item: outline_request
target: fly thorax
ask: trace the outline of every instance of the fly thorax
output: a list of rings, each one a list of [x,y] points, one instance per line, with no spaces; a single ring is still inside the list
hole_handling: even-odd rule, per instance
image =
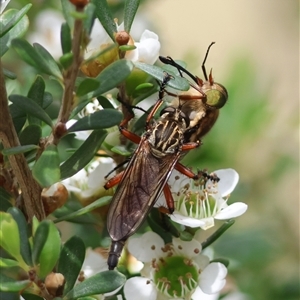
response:
[[[189,124],[188,118],[183,114],[181,110],[171,106],[164,108],[161,113],[161,117],[152,131],[150,135],[148,140],[150,145],[152,154],[157,157],[162,157],[169,154],[173,154],[179,151],[183,143],[183,134]]]
[[[178,125],[177,122],[167,120],[162,122],[158,122],[156,126],[153,130],[148,140],[150,144],[152,154],[157,157],[162,157],[169,154],[173,154],[179,151],[182,145],[183,141],[183,132]]]

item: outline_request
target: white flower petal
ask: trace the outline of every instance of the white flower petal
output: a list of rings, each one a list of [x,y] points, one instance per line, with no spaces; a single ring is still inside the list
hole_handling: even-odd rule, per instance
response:
[[[183,215],[179,214],[175,212],[171,215],[170,216],[170,217],[174,222],[187,226],[194,228],[198,227],[205,226],[205,221],[202,220],[204,219],[199,220],[194,218],[187,217]]]
[[[189,258],[192,258],[196,256],[201,252],[202,248],[201,243],[194,239],[190,241],[182,241],[181,239],[177,238],[173,238],[172,242],[174,247],[174,250],[180,255],[185,256]]]
[[[235,188],[239,180],[239,174],[233,169],[221,169],[213,172],[220,178],[220,181],[218,183],[218,190],[220,194],[224,197],[228,196]]]
[[[227,274],[227,269],[223,264],[219,263],[211,263],[206,267],[200,275],[199,285],[202,290],[203,291],[208,294],[211,294],[219,292],[225,285],[226,281],[225,278]]]
[[[219,293],[209,295],[204,293],[198,286],[192,296],[192,300],[215,300],[219,299]]]
[[[230,205],[226,208],[222,210],[218,213],[216,214],[215,219],[224,220],[237,217],[245,213],[248,207],[245,203],[239,202],[237,202]]]
[[[98,253],[90,248],[88,248],[86,252],[86,256],[83,264],[82,269],[86,278],[90,277],[95,274],[108,269],[106,259]]]
[[[165,256],[161,249],[164,247],[164,242],[162,238],[157,234],[153,232],[147,232],[140,237],[131,237],[128,242],[128,248],[129,252],[139,260],[143,262],[150,262],[154,258]]]
[[[152,300],[156,300],[157,296],[157,292],[155,286],[151,283],[149,279],[140,277],[134,277],[127,280],[124,286],[124,294],[126,299],[129,300],[139,300],[143,299]]]
[[[103,163],[102,160],[89,176],[88,181],[88,186],[91,188],[98,188],[96,187],[103,188],[107,180],[104,178],[109,172],[113,170],[114,166],[112,159],[111,161],[107,163]]]

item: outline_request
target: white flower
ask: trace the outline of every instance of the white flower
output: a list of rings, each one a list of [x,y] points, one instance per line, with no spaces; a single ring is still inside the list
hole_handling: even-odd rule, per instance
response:
[[[115,166],[111,158],[100,158],[99,160],[95,161],[89,166],[87,170],[83,169],[78,172],[73,176],[69,178],[64,180],[63,183],[67,189],[75,194],[81,202],[90,202],[110,193],[103,188],[106,182],[105,176],[111,171],[112,171]]]
[[[210,263],[207,256],[200,254],[201,250],[201,244],[196,240],[187,242],[174,238],[172,244],[165,244],[160,236],[153,232],[148,232],[138,238],[130,238],[128,244],[128,250],[139,260],[144,261],[144,267],[141,271],[142,277],[131,277],[125,284],[124,289],[124,293],[127,300],[134,300],[145,299],[149,300],[164,299],[196,299],[197,293],[202,293],[204,300],[213,298],[205,298],[205,295],[218,293],[224,287],[227,270],[223,264],[215,262]]]
[[[61,14],[55,10],[49,9],[41,11],[35,20],[35,31],[29,35],[28,39],[32,43],[38,43],[48,50],[48,51],[55,59],[59,58],[62,54],[60,38],[61,25],[64,21],[64,20]]]
[[[175,171],[172,174],[168,183],[171,189],[174,200],[175,212],[169,216],[173,221],[183,225],[195,228],[196,227],[200,227],[205,230],[214,226],[214,219],[225,220],[237,217],[243,214],[247,209],[247,205],[241,202],[237,202],[230,205],[226,204],[231,192],[234,190],[239,178],[238,173],[232,169],[224,169],[212,172],[220,178],[220,182],[213,182],[209,180],[208,182],[202,181],[196,182],[192,179],[185,177],[183,178],[179,172]]]
[[[89,247],[86,251],[86,254],[84,262],[82,266],[83,275],[85,279],[90,277],[98,273],[109,270],[108,269],[107,262],[106,258],[102,255],[100,249],[99,251],[90,249]],[[112,292],[101,295],[93,295],[96,299],[103,300],[107,296],[112,296],[122,288],[122,286]],[[119,295],[118,294],[117,299],[121,300],[123,296]]]
[[[138,61],[153,65],[156,61],[158,59],[160,48],[160,44],[159,40],[158,35],[151,31],[147,30],[145,30],[142,35],[140,39],[140,42],[135,42],[136,49],[127,52],[125,57],[130,60],[134,62]]]
[[[142,34],[138,43],[130,39],[129,44],[133,44],[136,48],[136,49],[126,52],[125,58],[133,61],[134,62],[138,61],[143,62],[150,64],[154,64],[158,57],[159,56],[160,44],[158,35],[153,32],[146,29]],[[87,53],[89,57],[94,57],[96,52],[98,52],[113,44],[113,42],[101,24],[98,19],[95,19],[94,25],[91,34],[91,41],[87,48]],[[124,30],[124,25],[122,22],[119,26],[117,23],[117,31],[119,32]]]

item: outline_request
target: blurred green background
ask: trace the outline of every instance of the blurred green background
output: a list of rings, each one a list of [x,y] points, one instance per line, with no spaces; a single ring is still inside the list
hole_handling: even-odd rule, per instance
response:
[[[143,2],[133,26],[133,35],[138,36],[146,28],[158,33],[162,45],[161,54],[186,61],[189,69],[192,73],[202,77],[201,64],[208,46],[213,40],[217,44],[212,48],[206,65],[207,69],[213,68],[214,79],[226,87],[229,94],[229,101],[222,110],[216,125],[204,139],[200,149],[189,154],[184,160],[187,165],[212,170],[224,168],[234,168],[240,173],[240,181],[230,200],[246,202],[249,207],[245,215],[237,219],[236,223],[218,242],[215,248],[218,255],[229,258],[231,262],[229,269],[227,289],[232,291],[239,290],[255,300],[299,300],[299,92],[299,2],[294,0],[210,0],[151,0]],[[43,20],[36,24],[38,16],[49,8],[60,11],[60,1],[48,0],[35,0],[29,14],[31,24],[30,34],[39,31],[43,25]],[[21,81],[20,89],[28,90],[27,80],[31,83],[35,74],[29,77],[26,65],[16,60],[16,53],[12,50],[3,57],[5,67],[17,73]],[[7,8],[20,8],[29,1],[12,0]],[[114,7],[116,17],[123,1],[109,1]],[[38,36],[35,41],[40,43],[52,53]],[[45,40],[49,41],[53,38],[44,33]],[[58,24],[52,23],[52,30]]]

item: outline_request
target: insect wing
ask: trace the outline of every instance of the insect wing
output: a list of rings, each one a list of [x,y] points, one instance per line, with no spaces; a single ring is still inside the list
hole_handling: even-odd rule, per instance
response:
[[[149,145],[147,140],[144,136],[124,173],[122,179],[117,189],[113,198],[109,209],[107,223],[108,231],[113,241],[117,241],[126,239],[137,230],[144,220],[148,212],[154,204],[161,192],[169,177],[171,172],[179,158],[180,152],[173,155],[169,155],[162,158],[157,158],[151,154]]]

